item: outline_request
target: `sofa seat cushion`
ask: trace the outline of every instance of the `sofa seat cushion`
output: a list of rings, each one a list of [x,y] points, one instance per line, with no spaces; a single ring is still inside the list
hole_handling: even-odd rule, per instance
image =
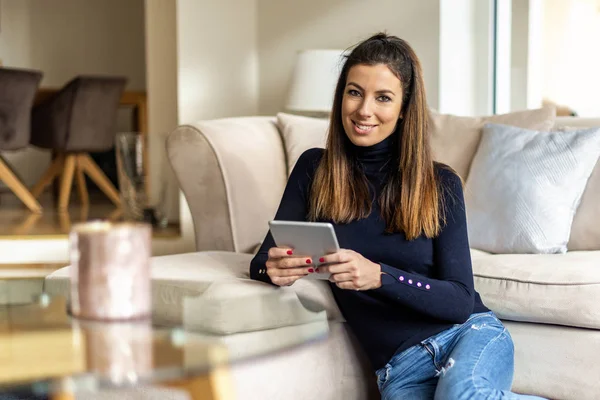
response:
[[[491,309],[501,318],[509,320],[534,322],[600,329],[600,308],[597,303],[600,293],[600,251],[576,251],[563,254],[547,254],[495,255],[473,257],[473,266],[475,286],[486,306]]]
[[[151,264],[153,317],[156,323],[169,325],[183,323],[184,297],[197,296],[206,292],[206,299],[209,303],[202,304],[202,307],[214,307],[216,303],[215,299],[220,299],[223,305],[231,305],[231,301],[249,296],[272,298],[274,290],[281,291],[281,299],[289,299],[289,295],[283,292],[291,292],[297,294],[297,298],[305,308],[313,312],[318,312],[324,309],[329,320],[344,321],[340,311],[326,282],[306,279],[300,280],[290,287],[278,289],[273,286],[256,281],[250,280],[248,270],[253,255],[243,253],[223,252],[216,251],[190,253],[157,257],[152,258]],[[44,284],[45,292],[68,296],[70,288],[69,279],[70,267],[65,267],[47,276]],[[214,329],[224,329],[231,331],[232,327],[218,326],[212,325]],[[204,320],[201,324],[191,323],[197,326],[205,324]]]

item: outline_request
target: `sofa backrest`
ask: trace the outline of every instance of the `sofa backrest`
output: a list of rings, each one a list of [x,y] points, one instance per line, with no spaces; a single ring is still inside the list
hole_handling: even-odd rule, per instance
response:
[[[286,158],[281,137],[276,127],[274,117],[243,117],[204,121],[179,127],[169,135],[167,142],[168,157],[189,206],[193,219],[197,250],[219,250],[241,252],[252,252],[268,230],[267,222],[272,219],[278,205],[286,183]]]
[[[170,135],[167,144],[169,158],[191,211],[195,228],[197,250],[224,250],[242,252],[252,252],[268,230],[267,222],[274,216],[286,183],[289,170],[295,162],[292,158],[300,155],[304,147],[309,148],[324,142],[328,121],[322,121],[322,126],[312,123],[310,133],[298,125],[298,119],[288,126],[273,117],[245,117],[206,121],[179,127]],[[600,250],[600,225],[596,221],[600,220],[600,162],[595,168],[584,193],[573,223],[568,250]],[[569,117],[558,117],[554,128],[600,126],[600,119],[588,119]]]
[[[466,180],[481,137],[482,126],[488,122],[512,125],[530,129],[545,131],[557,129],[600,127],[600,118],[555,117],[555,110],[550,108],[521,111],[508,114],[485,117],[465,117],[432,113],[431,127],[431,142],[434,158],[451,166]],[[589,180],[574,219],[571,231],[571,236],[568,246],[568,250],[600,250],[600,225],[596,221],[600,220],[600,163],[597,163]],[[287,114],[278,114],[277,123],[282,136],[288,159],[288,173],[302,152],[311,147],[323,147],[328,126],[328,120],[319,120]]]

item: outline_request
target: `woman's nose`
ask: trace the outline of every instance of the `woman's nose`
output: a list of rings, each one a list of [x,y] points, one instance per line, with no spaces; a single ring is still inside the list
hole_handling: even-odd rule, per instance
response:
[[[364,118],[369,117],[372,115],[372,107],[371,103],[368,99],[364,99],[366,100],[363,100],[358,110],[358,114],[362,117]]]

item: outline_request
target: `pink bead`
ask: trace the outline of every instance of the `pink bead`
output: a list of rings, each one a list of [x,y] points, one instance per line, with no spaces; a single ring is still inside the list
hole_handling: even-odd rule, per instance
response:
[[[430,290],[428,289],[430,289],[430,285],[428,283],[426,286],[426,289]]]
[[[410,284],[414,283],[413,282],[412,279],[409,279],[408,282]]]
[[[400,282],[404,281],[405,278],[402,276],[400,276],[399,279],[399,281],[402,281]]]
[[[421,287],[422,285],[421,281],[420,283],[419,281],[417,284],[418,287]]]

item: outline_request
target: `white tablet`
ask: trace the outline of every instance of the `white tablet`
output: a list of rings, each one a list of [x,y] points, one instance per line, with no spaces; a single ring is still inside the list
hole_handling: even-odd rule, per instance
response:
[[[325,264],[319,262],[319,258],[327,254],[335,253],[340,249],[333,226],[329,223],[288,221],[279,221],[275,220],[269,222],[270,231],[277,246],[288,246],[294,249],[294,255],[300,255],[310,257],[316,267]],[[328,279],[330,274],[313,273],[306,277],[321,279]]]

